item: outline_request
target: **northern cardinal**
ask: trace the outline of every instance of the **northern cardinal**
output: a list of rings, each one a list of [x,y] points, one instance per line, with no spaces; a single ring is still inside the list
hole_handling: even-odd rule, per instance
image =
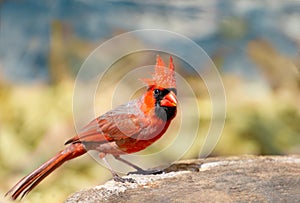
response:
[[[145,171],[144,170],[120,157],[120,155],[124,154],[137,152],[146,148],[159,139],[166,131],[172,120],[176,115],[177,108],[176,85],[174,66],[171,56],[168,69],[161,58],[157,56],[155,71],[152,78],[142,79],[147,85],[148,89],[141,97],[119,106],[114,109],[109,111],[93,120],[87,125],[74,137],[68,140],[65,144],[65,149],[59,152],[53,157],[28,175],[23,178],[5,194],[10,195],[13,200],[17,199],[21,194],[21,198],[29,192],[43,180],[47,176],[66,161],[73,159],[84,154],[89,150],[95,150],[99,152],[99,156],[105,161],[112,173],[114,180],[123,182],[127,180],[122,178],[110,167],[105,158],[105,154],[111,154],[117,159],[127,164],[141,172]]]

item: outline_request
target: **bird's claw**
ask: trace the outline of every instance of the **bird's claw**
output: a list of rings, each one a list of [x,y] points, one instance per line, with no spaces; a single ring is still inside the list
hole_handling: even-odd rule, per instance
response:
[[[114,181],[123,183],[127,182],[132,183],[136,183],[136,181],[132,178],[123,178],[119,176],[115,176],[113,177]]]

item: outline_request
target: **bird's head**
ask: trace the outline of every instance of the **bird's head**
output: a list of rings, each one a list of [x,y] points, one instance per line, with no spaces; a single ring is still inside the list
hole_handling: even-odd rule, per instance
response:
[[[175,73],[173,61],[172,57],[170,57],[169,66],[167,67],[161,58],[158,55],[155,67],[155,71],[153,75],[153,78],[149,79],[142,79],[148,86],[146,94],[144,98],[144,111],[148,111],[155,108],[155,112],[157,116],[161,119],[166,121],[174,118],[176,114],[177,106],[177,95]]]

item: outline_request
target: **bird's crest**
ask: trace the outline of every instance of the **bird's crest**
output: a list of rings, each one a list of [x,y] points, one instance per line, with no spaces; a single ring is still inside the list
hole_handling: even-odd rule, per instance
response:
[[[142,79],[142,81],[146,83],[149,87],[150,86],[154,85],[166,88],[176,88],[176,83],[174,66],[172,57],[170,55],[169,63],[169,67],[167,68],[164,62],[158,54],[157,57],[155,68],[155,72],[152,75],[152,79],[148,78]]]

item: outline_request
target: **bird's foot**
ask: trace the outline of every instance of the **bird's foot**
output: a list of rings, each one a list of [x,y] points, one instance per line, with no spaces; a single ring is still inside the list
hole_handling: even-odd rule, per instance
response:
[[[123,183],[127,182],[132,183],[136,183],[136,181],[132,178],[123,178],[117,175],[116,175],[113,177],[114,181]]]
[[[163,173],[163,170],[155,169],[153,170],[139,170],[131,172],[130,171],[127,175],[135,174],[148,175],[155,175]]]

